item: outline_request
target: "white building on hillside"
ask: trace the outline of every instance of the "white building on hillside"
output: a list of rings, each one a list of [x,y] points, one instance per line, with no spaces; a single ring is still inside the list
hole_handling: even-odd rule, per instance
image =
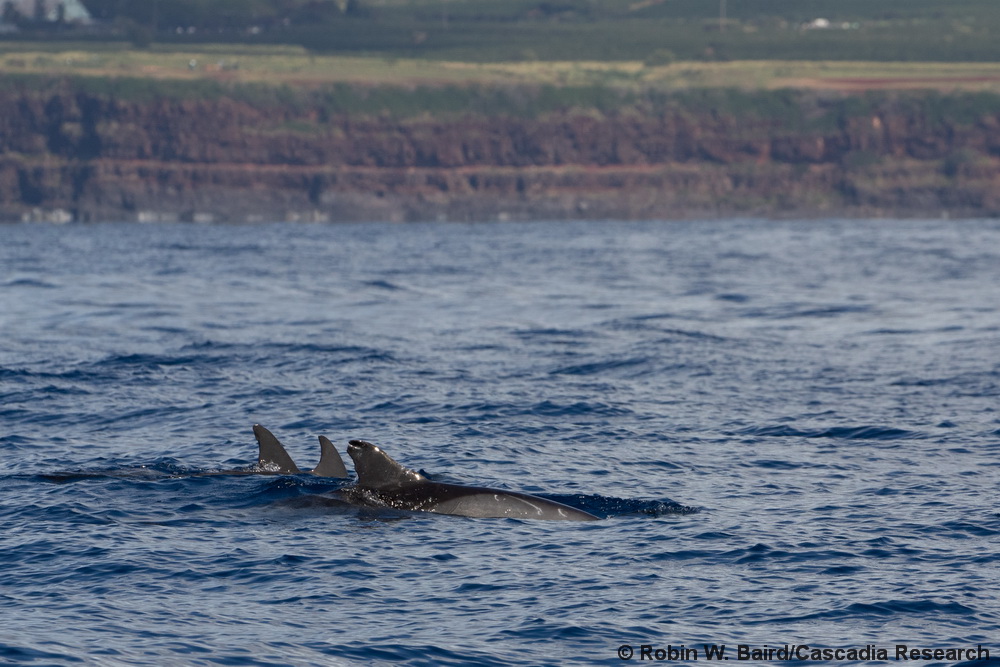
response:
[[[36,17],[40,17],[47,21],[56,21],[61,18],[65,21],[71,23],[91,23],[91,16],[80,0],[0,0],[0,8],[4,8],[4,15],[8,6],[12,8],[25,19],[32,19]]]

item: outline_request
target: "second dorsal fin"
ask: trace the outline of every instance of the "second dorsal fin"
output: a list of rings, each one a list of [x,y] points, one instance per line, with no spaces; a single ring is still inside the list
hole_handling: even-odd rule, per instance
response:
[[[320,461],[312,471],[312,473],[319,476],[335,478],[344,478],[348,477],[346,468],[340,455],[330,440],[324,436],[319,436],[321,451]]]

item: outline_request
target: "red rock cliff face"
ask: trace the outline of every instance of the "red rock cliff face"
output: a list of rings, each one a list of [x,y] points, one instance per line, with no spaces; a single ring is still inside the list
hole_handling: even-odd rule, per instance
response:
[[[427,114],[405,119],[330,113],[320,105],[256,105],[232,99],[131,101],[71,91],[47,93],[0,93],[0,216],[6,219],[63,219],[216,220],[495,219],[553,217],[666,218],[708,215],[954,214],[997,215],[1000,209],[1000,109],[985,108],[953,119],[933,105],[887,98],[852,112],[847,98],[824,101],[802,94],[802,112],[789,121],[756,112],[668,106],[656,111],[569,110],[530,117],[460,114],[438,119]]]

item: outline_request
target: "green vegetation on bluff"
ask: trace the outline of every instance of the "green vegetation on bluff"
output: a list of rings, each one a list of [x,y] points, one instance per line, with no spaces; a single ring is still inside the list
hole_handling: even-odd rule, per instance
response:
[[[605,97],[630,92],[723,88],[750,90],[806,89],[859,92],[882,89],[931,89],[943,92],[961,91],[1000,92],[1000,63],[909,63],[861,61],[672,61],[667,63],[636,61],[550,61],[473,63],[457,61],[353,56],[311,53],[300,47],[233,44],[181,45],[158,44],[146,49],[133,49],[120,42],[97,45],[76,43],[0,42],[0,78],[22,79],[26,77],[110,79],[89,85],[110,88],[140,88],[172,97],[174,89],[226,91],[227,87],[239,84],[294,88],[312,88],[343,84],[377,87],[453,86],[494,87],[545,87],[601,91],[589,95]]]
[[[749,133],[758,132],[763,123],[788,135],[835,134],[854,120],[890,115],[920,120],[929,133],[942,128],[971,127],[996,114],[1000,106],[1000,90],[939,92],[932,90],[892,91],[874,90],[848,96],[804,89],[750,89],[711,87],[668,88],[640,87],[612,87],[605,85],[495,85],[472,82],[419,85],[373,85],[355,82],[335,82],[314,86],[295,86],[255,82],[238,83],[208,79],[156,79],[132,77],[56,77],[32,74],[0,75],[0,96],[11,98],[89,97],[124,103],[225,100],[246,104],[278,118],[283,130],[305,134],[319,132],[347,117],[376,119],[379,123],[409,121],[447,123],[449,119],[470,118],[544,119],[549,116],[583,116],[620,119],[681,116],[693,119],[720,121],[734,135],[741,133],[741,126],[720,119],[739,119],[748,123]]]
[[[157,43],[193,44],[214,42],[299,45],[315,52],[483,62],[549,60],[637,60],[664,64],[672,60],[834,60],[984,62],[1000,60],[1000,1],[988,0],[794,0],[164,0],[130,3],[119,0],[84,0],[91,13],[118,35],[142,44]],[[6,38],[77,39],[87,35],[71,30],[44,30],[27,26],[26,31]],[[92,39],[108,39],[98,31]]]

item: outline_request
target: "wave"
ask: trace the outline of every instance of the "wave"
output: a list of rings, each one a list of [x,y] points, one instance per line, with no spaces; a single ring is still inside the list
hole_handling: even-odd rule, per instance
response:
[[[78,652],[68,649],[63,654],[44,649],[3,643],[0,647],[0,657],[15,663],[34,663],[40,661],[53,661],[54,664],[59,664],[61,660],[70,663],[85,663],[76,653]]]
[[[592,415],[609,416],[621,416],[631,414],[631,410],[596,401],[576,401],[564,404],[549,400],[544,400],[525,409],[523,414],[537,415],[549,417],[558,417]]]
[[[37,380],[35,379],[48,380],[68,380],[72,381],[85,380],[89,380],[93,378],[93,374],[82,369],[76,368],[69,370],[57,372],[39,371],[30,370],[23,368],[18,368],[0,367],[0,380],[16,381]]]
[[[641,369],[648,366],[652,360],[646,357],[632,357],[634,358],[619,359],[566,366],[552,370],[549,374],[556,375],[587,376],[592,375],[605,375],[610,372],[623,371],[629,371],[633,369]]]
[[[754,309],[739,313],[740,317],[750,319],[764,319],[781,320],[801,318],[834,318],[844,315],[867,314],[874,312],[874,307],[867,305],[832,304],[828,305],[812,305],[794,303],[778,305],[774,307]]]
[[[785,437],[824,438],[848,440],[880,440],[921,439],[928,437],[926,433],[892,427],[871,425],[847,427],[848,426],[813,429],[801,429],[785,425],[772,425],[743,428],[734,433],[738,435],[748,435],[760,437]]]
[[[361,281],[361,285],[387,291],[407,291],[407,288],[387,280],[378,279],[374,280]]]
[[[796,616],[785,616],[759,620],[747,620],[749,624],[780,624],[822,620],[865,619],[901,615],[918,615],[976,617],[976,610],[957,602],[938,602],[934,600],[924,599],[922,600],[892,600],[864,603],[853,603],[842,608],[829,610]]]
[[[553,400],[545,400],[526,405],[511,403],[474,402],[465,404],[442,404],[410,396],[404,396],[398,399],[380,402],[362,409],[366,412],[385,413],[404,416],[403,423],[430,423],[449,420],[455,414],[477,421],[526,416],[547,417],[569,417],[590,415],[605,416],[618,416],[630,414],[632,410],[598,401],[576,401],[565,403]]]
[[[0,288],[7,288],[26,287],[46,289],[57,289],[59,286],[53,283],[35,279],[15,279],[0,285]]]

